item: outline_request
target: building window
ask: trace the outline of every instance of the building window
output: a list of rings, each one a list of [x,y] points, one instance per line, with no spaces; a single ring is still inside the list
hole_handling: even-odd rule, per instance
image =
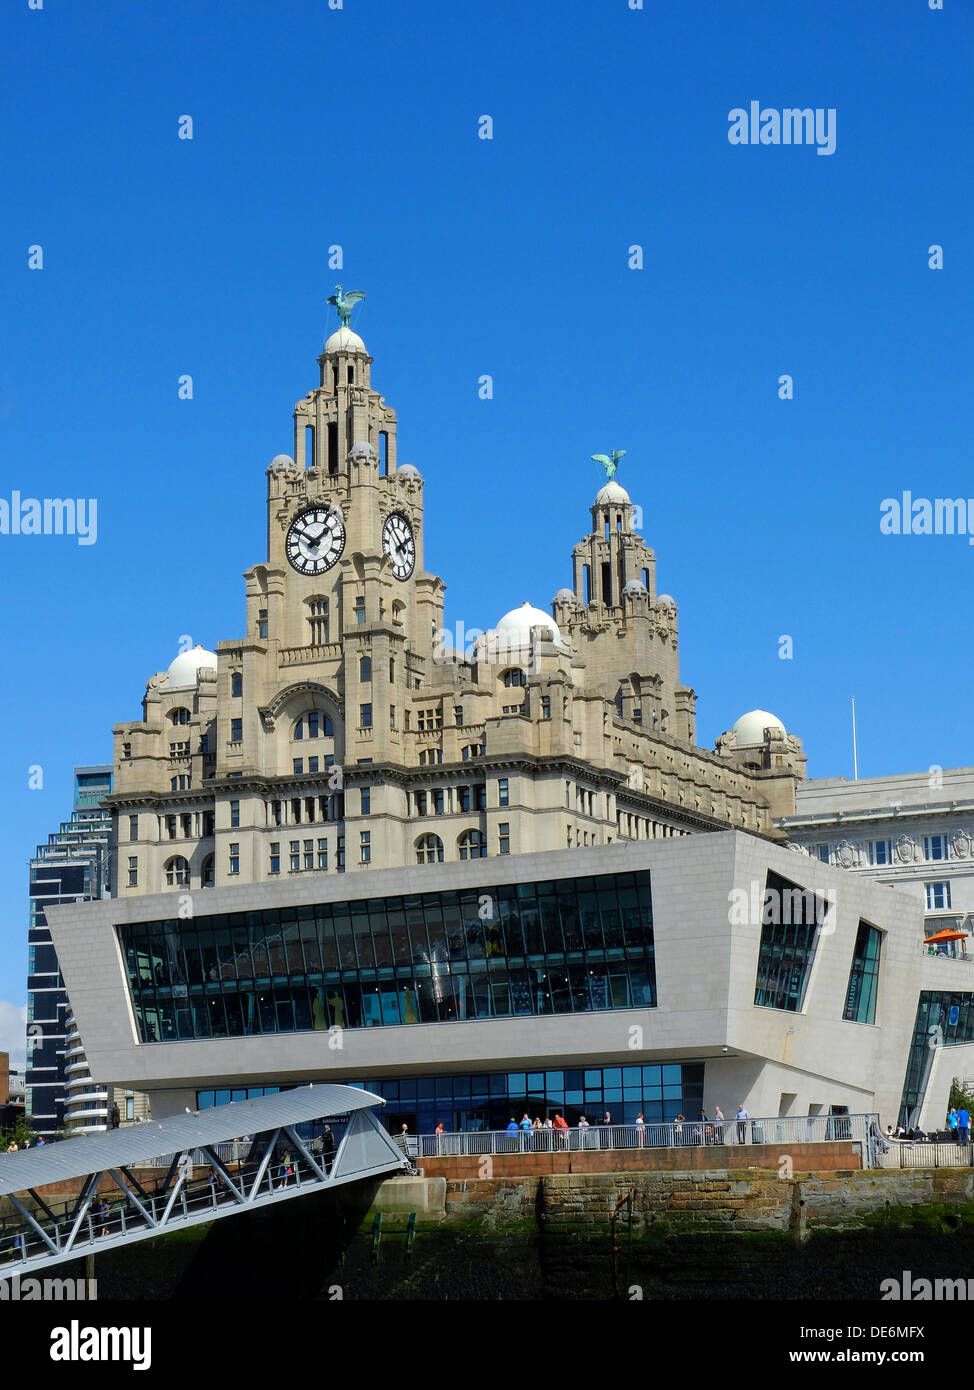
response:
[[[319,770],[319,759],[316,755],[308,758],[308,773],[317,773]]]
[[[290,842],[290,871],[295,872],[300,871],[300,841],[296,840]]]
[[[258,616],[258,637],[265,640],[268,636],[268,609],[260,609]]]
[[[229,875],[239,875],[239,843],[229,843]]]
[[[505,778],[498,779],[498,805],[506,808],[509,804],[509,780]]]
[[[366,815],[371,813],[371,787],[363,787],[360,792],[361,798],[361,814]]]
[[[457,789],[458,805],[458,810],[463,813],[467,813],[471,811],[472,807],[472,792],[470,786],[461,786]]]
[[[355,623],[359,625],[363,625],[366,619],[365,606],[365,601],[364,597],[360,596],[354,600],[354,611]]]
[[[551,716],[551,698],[547,695],[543,695],[541,698],[541,717],[545,720],[550,720]]]
[[[243,676],[241,671],[235,671],[231,673],[231,697],[236,698],[242,697],[243,691]]]
[[[508,823],[501,823],[498,825],[499,847],[499,854],[505,855],[510,853],[510,829]]]
[[[315,739],[321,737],[334,737],[334,729],[330,717],[317,710],[312,710],[307,712],[296,721],[292,734],[292,740]]]
[[[800,1012],[816,949],[819,927],[824,924],[828,904],[822,898],[770,871],[767,875],[754,1002],[757,1006]]]
[[[138,840],[139,836],[138,831],[138,815],[129,815],[129,840],[134,842]]]
[[[314,866],[314,841],[309,839],[303,842],[304,847],[303,866],[305,870],[313,870]]]
[[[419,760],[421,766],[425,766],[441,764],[443,755],[441,748],[432,748],[420,751]]]
[[[389,726],[391,730],[396,730],[396,709],[394,705],[390,705],[389,710]]]
[[[924,836],[924,856],[927,861],[942,861],[949,859],[948,842],[946,834]]]
[[[167,839],[175,839],[177,836],[177,820],[175,815],[167,815],[164,822],[166,835]]]
[[[415,802],[415,813],[417,817],[424,817],[428,814],[427,807],[427,792],[424,790],[415,792],[414,796]]]
[[[416,844],[416,855],[418,864],[427,864],[437,862],[443,862],[444,855],[442,842],[437,835],[428,834],[419,838]]]
[[[201,870],[201,886],[204,888],[214,886],[215,880],[215,863],[214,856],[211,854],[204,859]]]
[[[849,981],[846,1004],[843,1015],[844,1020],[874,1025],[875,1018],[883,932],[860,920]]]
[[[949,881],[925,883],[926,906],[928,910],[942,910],[951,908],[951,886]]]
[[[372,705],[369,703],[360,705],[360,728],[372,728]]]
[[[527,677],[523,670],[516,668],[512,668],[503,672],[502,677],[504,686],[508,688],[517,687],[526,687],[527,683]]]
[[[464,722],[464,711],[462,706],[454,706],[454,713],[455,725],[460,728]]]
[[[408,708],[404,712],[404,728],[407,732],[410,730],[411,712]]]
[[[506,715],[525,715],[525,704],[520,704],[518,705],[507,705],[503,706],[503,713]]]
[[[187,725],[190,721],[190,712],[187,708],[179,707],[170,712],[170,720],[173,725]]]
[[[132,755],[131,752],[131,742],[125,742],[122,746],[123,759],[130,759]]]
[[[192,786],[191,779],[187,774],[181,774],[171,778],[171,791],[189,790]]]
[[[133,887],[138,885],[138,860],[136,856],[130,856],[128,860],[128,886]]]
[[[372,661],[370,656],[362,656],[359,661],[360,669],[359,678],[362,683],[372,683]]]
[[[443,789],[433,789],[430,794],[432,814],[439,815],[444,814],[445,808],[445,793]]]
[[[892,863],[892,856],[891,841],[887,840],[867,842],[868,861],[871,866],[888,865]]]
[[[302,775],[304,770],[304,764],[303,759],[293,759],[293,775]]]
[[[478,811],[483,811],[487,809],[487,791],[486,784],[479,784],[474,788],[475,802],[475,809]]]
[[[318,870],[327,870],[328,866],[328,859],[327,840],[322,838],[318,840]]]
[[[370,832],[360,832],[360,851],[361,857],[360,862],[364,864],[370,863],[371,859],[371,855]]]
[[[181,827],[181,831],[183,838],[191,838],[193,834],[193,821],[192,814],[182,814],[180,817]]]
[[[190,745],[189,740],[182,740],[180,741],[170,742],[169,747],[170,758],[188,756],[190,752]]]
[[[486,857],[487,853],[486,838],[480,830],[469,830],[460,836],[458,842],[459,858],[464,860],[482,857]]]
[[[230,800],[230,827],[233,828],[239,827],[240,821],[240,804],[238,800]]]
[[[345,868],[345,839],[344,835],[338,835],[336,843],[336,871],[343,872]]]
[[[483,756],[485,747],[483,744],[466,745],[462,750],[462,756],[463,760],[471,760]]]
[[[241,742],[243,734],[242,727],[243,721],[240,717],[231,719],[231,743]]]
[[[390,656],[389,663],[389,678],[390,684],[394,682],[395,678],[395,659]]]
[[[203,733],[200,738],[199,747],[199,752],[204,755],[209,752],[208,745],[208,733]]]
[[[822,863],[830,864],[830,846],[827,844],[820,844],[817,848],[818,857]]]
[[[190,867],[188,861],[184,858],[177,856],[169,860],[165,866],[166,882],[168,887],[181,886],[188,886],[190,881]]]

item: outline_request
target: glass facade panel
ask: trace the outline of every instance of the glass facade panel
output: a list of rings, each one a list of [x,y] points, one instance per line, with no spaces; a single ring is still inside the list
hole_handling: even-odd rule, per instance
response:
[[[761,939],[754,1001],[755,1005],[797,1012],[801,1010],[815,952],[819,926],[824,923],[827,907],[825,900],[769,870],[762,910]]]
[[[649,871],[391,898],[368,899],[129,924],[117,927],[142,1042],[297,1031],[336,1025],[345,1028],[656,1006],[656,987]],[[484,897],[492,905],[491,917],[481,917]]]
[[[910,1128],[916,1121],[923,1101],[936,1047],[962,1044],[974,1041],[974,992],[921,991],[916,1015],[914,1033],[909,1056],[898,1122]]]
[[[870,1024],[875,1023],[875,1017],[883,933],[865,922],[860,921],[850,975],[846,1006],[842,1016],[846,1020]]]

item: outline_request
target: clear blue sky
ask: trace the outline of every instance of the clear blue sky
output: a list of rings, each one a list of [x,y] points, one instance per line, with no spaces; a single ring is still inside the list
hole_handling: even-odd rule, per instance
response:
[[[369,293],[354,321],[374,356],[373,381],[400,415],[400,455],[426,476],[427,566],[447,580],[448,622],[484,627],[525,598],[543,607],[564,583],[600,477],[590,454],[625,447],[620,477],[644,511],[644,535],[657,552],[659,585],[680,603],[682,677],[699,692],[699,741],[707,745],[746,708],[768,707],[804,740],[812,776],[851,774],[849,695],[857,696],[862,775],[971,764],[969,611],[974,554],[965,537],[881,537],[878,506],[885,496],[972,497],[972,12],[967,0],[930,12],[926,0],[711,0],[630,10],[625,0],[467,5],[439,0],[288,0],[46,1],[42,11],[8,0],[0,26],[2,184],[0,414],[4,496],[98,498],[98,541],[0,535],[6,638],[0,697],[8,739],[0,844],[0,1001],[25,1000],[28,856],[69,811],[73,765],[111,760],[111,724],[137,716],[146,678],[172,660],[182,633],[209,646],[243,631],[243,569],[264,557],[264,467],[291,444],[291,407],[317,380],[315,358],[335,316],[324,304],[336,281]],[[728,144],[728,111],[749,104],[836,108],[837,150]],[[195,399],[177,400],[179,374],[193,374]],[[43,245],[44,270],[27,270],[27,247]],[[794,401],[777,399],[780,374],[794,376]],[[44,767],[44,790],[27,790],[29,765]],[[345,270],[328,269],[327,247],[344,247]],[[930,244],[944,245],[944,270],[927,268]],[[643,245],[645,269],[628,269],[629,245]],[[494,140],[476,138],[481,115],[493,116]],[[478,399],[477,379],[493,376],[494,400]],[[189,114],[195,139],[177,139],[178,117]],[[780,635],[793,637],[794,659],[778,659]]]

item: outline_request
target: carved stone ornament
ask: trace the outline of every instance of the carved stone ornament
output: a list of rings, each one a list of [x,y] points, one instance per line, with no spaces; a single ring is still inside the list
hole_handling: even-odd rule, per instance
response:
[[[914,863],[917,857],[917,846],[914,840],[908,834],[902,834],[895,840],[895,847],[897,855],[901,863]]]
[[[971,835],[964,828],[953,831],[950,837],[950,842],[952,857],[957,858],[966,858],[971,856]]]
[[[849,869],[855,866],[858,861],[858,854],[856,849],[849,840],[844,840],[839,842],[836,848],[836,856],[838,864],[845,869]]]

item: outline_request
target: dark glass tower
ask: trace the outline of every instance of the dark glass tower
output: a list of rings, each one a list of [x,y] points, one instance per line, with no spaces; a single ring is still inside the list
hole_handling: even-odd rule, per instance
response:
[[[26,1079],[28,1115],[35,1132],[48,1136],[65,1127],[99,1129],[108,1127],[111,1096],[91,1081],[81,1041],[75,1029],[46,918],[47,905],[105,897],[107,891],[111,816],[100,804],[113,791],[111,766],[76,767],[73,815],[39,847],[30,864],[30,916],[29,929],[27,1059]]]

